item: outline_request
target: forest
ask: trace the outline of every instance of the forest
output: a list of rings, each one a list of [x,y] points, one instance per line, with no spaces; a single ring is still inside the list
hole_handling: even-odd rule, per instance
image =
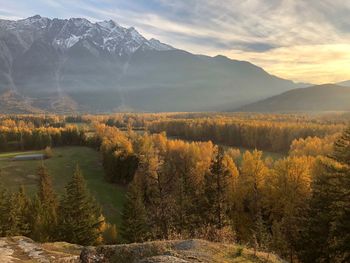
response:
[[[120,211],[121,223],[117,224],[108,221],[95,197],[87,185],[78,162],[74,166],[70,180],[60,194],[55,190],[50,173],[44,164],[37,167],[37,192],[27,193],[26,185],[18,185],[18,190],[11,191],[3,184],[0,193],[0,236],[25,235],[38,242],[61,241],[85,245],[143,242],[153,240],[184,239],[197,238],[220,242],[237,243],[259,250],[277,254],[288,262],[350,262],[350,137],[349,116],[345,114],[311,115],[293,114],[165,113],[124,113],[126,114],[69,116],[57,115],[0,115],[0,152],[42,150],[50,159],[50,152],[58,147],[73,146],[87,146],[99,153],[104,173],[104,180],[110,184],[122,186],[125,190],[125,197]]]

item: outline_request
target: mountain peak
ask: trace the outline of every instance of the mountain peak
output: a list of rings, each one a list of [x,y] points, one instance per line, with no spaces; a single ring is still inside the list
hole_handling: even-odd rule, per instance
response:
[[[103,52],[108,52],[112,55],[123,56],[133,54],[136,50],[145,48],[155,50],[159,50],[171,49],[171,47],[162,43],[148,40],[133,27],[126,28],[119,25],[113,20],[106,20],[93,23],[85,18],[75,17],[67,19],[61,19],[57,18],[51,19],[39,15],[35,15],[22,20],[12,21],[4,23],[4,29],[13,32],[25,29],[26,33],[33,34],[28,40],[23,47],[24,50],[31,46],[37,40],[44,39],[50,42],[48,44],[61,51],[65,52],[75,45],[80,42],[88,41],[93,46]]]
[[[90,21],[84,18],[70,18],[69,21],[70,21],[76,25],[77,26],[90,26],[93,24]]]
[[[103,20],[105,21],[97,22],[96,24],[102,27],[111,29],[116,27],[120,27],[118,23],[117,23],[113,20]]]
[[[31,17],[27,18],[28,19],[41,19],[42,17],[41,16],[37,14],[38,15],[35,15]]]

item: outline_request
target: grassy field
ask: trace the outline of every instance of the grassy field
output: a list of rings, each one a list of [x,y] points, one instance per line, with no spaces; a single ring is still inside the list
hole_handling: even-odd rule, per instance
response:
[[[90,148],[84,147],[61,147],[53,149],[53,157],[43,161],[52,176],[55,189],[60,194],[64,192],[64,187],[71,177],[77,163],[79,164],[90,190],[102,207],[105,215],[109,222],[120,224],[122,207],[125,193],[125,189],[119,186],[107,183],[104,178],[104,173],[100,158],[99,153]],[[43,162],[39,160],[21,161],[11,161],[11,157],[19,154],[40,153],[40,151],[33,151],[29,152],[22,152],[0,153],[0,183],[8,189],[12,190],[16,190],[19,186],[23,185],[28,193],[35,194],[38,180],[36,173],[38,166]]]

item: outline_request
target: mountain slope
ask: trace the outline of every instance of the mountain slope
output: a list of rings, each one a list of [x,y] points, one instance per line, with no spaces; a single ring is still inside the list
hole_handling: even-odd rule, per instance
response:
[[[232,60],[222,56],[212,57],[196,55],[174,48],[155,39],[146,39],[134,28],[125,28],[110,20],[94,23],[82,18],[60,19],[49,19],[37,15],[29,18],[16,21],[0,20],[0,94],[9,90],[16,92],[28,101],[40,101],[40,109],[46,111],[57,111],[52,101],[70,101],[70,109],[79,111],[104,112],[123,110],[156,111],[196,111],[221,109],[227,105],[239,106],[301,86],[290,81],[270,75],[262,69],[248,62]]]
[[[350,80],[346,81],[345,81],[337,83],[337,85],[343,86],[350,87]]]
[[[247,105],[236,109],[236,111],[255,112],[286,112],[309,111],[350,111],[350,87],[345,87],[333,84],[324,84],[326,85],[321,85],[291,90],[276,96]]]

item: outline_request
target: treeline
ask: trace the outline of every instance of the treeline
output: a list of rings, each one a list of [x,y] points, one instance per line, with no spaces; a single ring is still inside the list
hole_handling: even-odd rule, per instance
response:
[[[65,121],[63,116],[55,115],[43,115],[38,114],[34,115],[0,115],[0,122],[9,121],[9,122],[20,123],[20,122],[33,125],[33,127],[39,128],[40,127],[50,127],[48,126],[55,127],[61,127],[63,126]]]
[[[312,156],[327,156],[331,154],[333,150],[333,145],[336,140],[340,135],[340,133],[334,133],[336,134],[328,135],[322,138],[318,137],[313,137],[301,138],[293,140],[290,147],[289,154],[291,156],[305,156],[303,155]]]
[[[22,186],[17,192],[9,192],[3,189],[0,190],[0,236],[15,236],[20,235],[27,236],[38,242],[49,242],[62,241],[84,245],[94,245],[104,243],[116,243],[116,228],[105,221],[99,206],[89,192],[79,167],[77,165],[71,180],[66,186],[63,196],[59,199],[53,188],[51,178],[46,168],[42,166],[38,170],[39,181],[38,182],[38,191],[33,198],[29,198]]]
[[[297,258],[296,250],[294,246],[298,240],[302,225],[298,218],[307,212],[307,201],[311,192],[310,186],[314,161],[312,157],[291,157],[272,164],[265,161],[262,157],[262,153],[258,151],[244,153],[243,158],[239,167],[227,153],[210,143],[188,143],[181,141],[170,141],[159,135],[142,137],[142,145],[144,150],[139,156],[139,164],[133,180],[130,184],[123,215],[122,235],[124,239],[130,242],[159,239],[182,238],[201,238],[217,241],[229,241],[247,244],[258,249],[274,251],[285,257]]]
[[[113,127],[98,125],[95,141],[101,141],[101,150],[108,179],[113,182],[125,183],[130,182],[123,213],[123,222],[120,231],[123,240],[127,242],[140,242],[148,240],[182,238],[202,238],[219,241],[232,241],[269,251],[274,251],[291,262],[346,262],[349,251],[348,211],[341,208],[350,206],[349,194],[349,166],[341,160],[349,160],[350,130],[348,138],[336,141],[338,155],[344,159],[321,157],[315,157],[298,154],[275,161],[262,158],[262,151],[244,152],[242,159],[238,163],[236,152],[231,150],[226,151],[210,142],[187,142],[179,140],[168,140],[164,134],[138,134],[131,131],[122,132]],[[330,186],[330,192],[320,191]],[[323,176],[329,176],[327,184]],[[322,252],[325,247],[327,252]]]
[[[51,147],[71,145],[81,145],[85,143],[86,139],[84,131],[80,130],[75,126],[67,126],[63,128],[45,127],[36,128],[29,124],[23,123],[25,122],[14,123],[8,120],[7,120],[0,123],[0,151],[19,150],[26,150],[43,149],[48,146]]]
[[[34,144],[41,148],[48,146],[60,146],[70,142],[62,142],[67,135],[57,135],[66,131],[71,132],[74,128],[82,137],[82,133],[93,134],[92,127],[97,124],[103,124],[123,130],[131,129],[136,130],[148,130],[153,133],[166,132],[168,136],[189,140],[208,141],[229,146],[263,150],[275,152],[288,152],[293,141],[310,137],[318,137],[321,141],[324,137],[337,133],[343,129],[345,120],[340,118],[333,122],[321,116],[315,117],[300,115],[256,114],[240,114],[170,113],[148,114],[122,113],[110,115],[84,115],[66,116],[44,115],[40,116],[28,115],[0,116],[0,130],[2,135],[0,139],[0,150],[32,149]],[[85,123],[89,130],[84,131],[81,127],[77,129],[76,123]]]
[[[221,144],[229,146],[263,150],[263,151],[280,152],[288,153],[291,143],[296,139],[316,136],[321,137],[338,132],[345,127],[341,124],[320,124],[304,122],[285,122],[236,120],[216,118],[214,119],[195,119],[191,120],[185,119],[173,119],[154,121],[148,124],[148,128],[152,133],[156,133],[165,131],[169,136],[187,140],[206,141],[210,140],[217,144]]]

